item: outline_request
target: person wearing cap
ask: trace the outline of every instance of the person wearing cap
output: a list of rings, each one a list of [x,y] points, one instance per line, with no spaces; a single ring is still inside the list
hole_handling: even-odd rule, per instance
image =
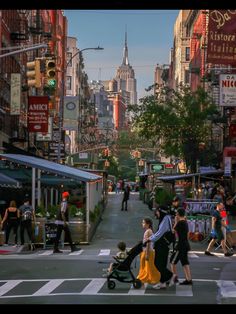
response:
[[[155,289],[164,289],[167,287],[166,285],[168,282],[170,287],[175,283],[174,281],[175,277],[171,271],[167,268],[169,249],[169,245],[164,238],[164,236],[167,232],[172,231],[171,212],[169,207],[164,205],[160,205],[158,209],[156,209],[155,214],[156,218],[159,219],[159,223],[158,230],[153,235],[148,238],[148,241],[154,242],[155,258],[154,263],[156,267],[161,274],[160,282],[152,287]]]
[[[69,218],[68,200],[69,196],[69,192],[66,191],[62,193],[62,201],[56,217],[55,223],[57,226],[57,232],[55,241],[54,245],[54,249],[53,253],[63,253],[63,252],[59,250],[58,245],[59,247],[59,241],[61,237],[62,230],[64,230],[66,236],[69,242],[69,244],[71,248],[71,252],[77,251],[81,248],[77,248],[74,244],[73,246],[71,234],[68,224]]]

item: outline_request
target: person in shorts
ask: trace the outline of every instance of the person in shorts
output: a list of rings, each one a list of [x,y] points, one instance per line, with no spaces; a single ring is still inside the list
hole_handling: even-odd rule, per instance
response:
[[[227,226],[223,220],[222,222],[222,218],[220,212],[224,209],[224,205],[222,202],[218,202],[214,211],[212,215],[212,230],[211,235],[212,233],[212,239],[209,244],[205,252],[205,255],[211,256],[215,256],[210,251],[213,247],[216,241],[218,241],[221,245],[225,256],[231,256],[235,253],[231,252],[228,252],[226,246],[226,241],[224,235],[222,231],[222,225],[225,229]]]

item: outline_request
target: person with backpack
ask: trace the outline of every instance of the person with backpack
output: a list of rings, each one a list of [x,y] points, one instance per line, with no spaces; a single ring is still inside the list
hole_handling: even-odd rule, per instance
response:
[[[27,197],[24,201],[24,204],[20,206],[19,210],[20,212],[20,229],[21,245],[24,245],[25,242],[24,237],[24,233],[26,228],[28,235],[30,243],[30,249],[33,250],[34,250],[34,238],[32,226],[32,222],[33,220],[35,224],[36,222],[35,211],[31,205],[30,206],[30,202],[28,198]]]
[[[181,281],[180,285],[192,285],[192,281],[189,263],[188,256],[188,251],[190,251],[190,245],[188,239],[188,224],[185,216],[185,212],[184,208],[179,207],[176,212],[175,221],[173,228],[175,232],[176,237],[176,241],[174,246],[174,250],[170,258],[171,268],[172,271],[174,275],[174,283],[178,282],[177,271],[176,264],[177,266],[178,261],[180,261],[183,267],[184,272],[185,276],[186,279],[182,282]]]

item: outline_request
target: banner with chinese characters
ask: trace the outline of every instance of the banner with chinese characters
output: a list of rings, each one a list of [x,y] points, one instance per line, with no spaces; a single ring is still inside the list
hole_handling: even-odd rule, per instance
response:
[[[21,74],[19,73],[12,73],[11,76],[11,87],[10,110],[10,114],[13,115],[20,115],[21,101]]]
[[[236,64],[236,10],[209,10],[208,40],[207,49],[207,63],[218,64],[229,64],[231,65]]]

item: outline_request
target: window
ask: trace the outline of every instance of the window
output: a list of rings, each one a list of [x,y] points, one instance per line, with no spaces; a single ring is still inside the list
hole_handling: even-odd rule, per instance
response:
[[[190,83],[189,70],[185,70],[185,75],[184,80],[185,84],[189,84]]]
[[[66,88],[67,90],[71,90],[72,88],[72,77],[71,76],[67,76],[66,81]]]
[[[186,61],[190,61],[190,47],[186,47],[185,53],[185,57]]]
[[[71,58],[72,58],[72,53],[69,52],[67,53],[67,63],[68,63],[68,67],[72,67],[72,59]],[[70,61],[70,62],[69,61]],[[69,62],[69,63],[68,62]]]

